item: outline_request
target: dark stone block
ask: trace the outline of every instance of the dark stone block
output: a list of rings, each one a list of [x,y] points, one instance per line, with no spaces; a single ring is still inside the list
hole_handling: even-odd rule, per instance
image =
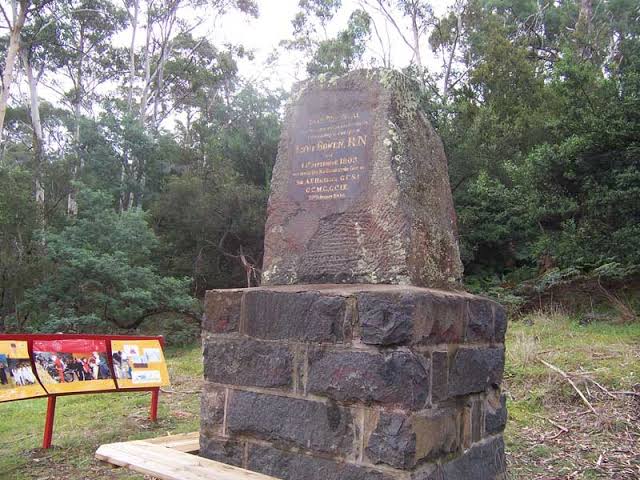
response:
[[[204,307],[203,328],[206,332],[215,333],[225,333],[238,332],[240,327],[241,308],[242,298],[245,290],[241,289],[228,290],[211,290],[206,292],[205,296]]]
[[[398,469],[411,469],[424,460],[430,460],[459,451],[461,444],[460,430],[462,415],[460,409],[450,408],[445,408],[410,414],[382,412],[375,428],[369,437],[365,448],[365,452],[369,460],[375,464],[383,463]]]
[[[201,419],[200,433],[207,436],[221,435],[224,415],[225,401],[225,389],[214,386],[205,381],[203,388],[200,405]]]
[[[412,417],[413,430],[416,435],[416,462],[435,459],[459,451],[461,447],[461,433],[462,412],[457,408],[441,408],[419,414]]]
[[[415,296],[410,294],[387,294],[371,292],[358,295],[358,316],[361,328],[361,338],[363,343],[383,346],[408,343],[411,339],[414,321],[413,316],[416,312]]]
[[[506,395],[501,395],[497,401],[490,396],[485,405],[485,431],[487,435],[492,435],[500,433],[503,431],[506,425],[508,413],[506,403]]]
[[[450,364],[449,377],[449,395],[454,396],[465,395],[471,393],[481,392],[493,385],[497,385],[501,384],[504,367],[504,348],[500,347],[487,347],[478,349],[468,348],[459,348],[456,352]]]
[[[253,337],[272,340],[288,339],[300,341],[321,342],[339,342],[343,340],[343,324],[345,316],[346,301],[344,297],[326,295],[316,291],[298,292],[280,292],[265,290],[251,290],[246,293],[245,299],[246,319],[246,333]]]
[[[207,339],[204,344],[204,369],[205,379],[212,382],[235,385],[266,387],[288,387],[292,385],[293,367],[293,353],[285,346],[277,345],[244,338],[238,339]]]
[[[444,294],[440,292],[430,292],[422,304],[422,311],[415,317],[416,321],[414,329],[414,343],[432,345],[445,343],[449,344],[462,342],[464,338],[465,315],[466,297],[452,294]]]
[[[359,351],[340,351],[318,350],[309,354],[309,361],[307,387],[308,392],[347,402],[362,402],[370,404],[396,405],[412,409],[419,409],[424,407],[428,396],[430,379],[427,362],[417,355],[410,352],[374,353]]]
[[[370,436],[365,451],[367,456],[371,462],[375,464],[384,463],[393,467],[404,469],[410,468],[415,464],[416,444],[416,437],[409,419],[406,415],[381,413],[377,426]]]
[[[393,480],[394,477],[366,467],[344,462],[329,460],[299,453],[286,452],[265,446],[251,445],[249,449],[248,464],[248,469],[276,477],[283,480]]]
[[[420,469],[411,475],[411,480],[506,480],[506,463],[504,451],[504,442],[502,437],[495,437],[483,443],[475,445],[457,458],[442,465],[430,466],[424,469]]]
[[[431,364],[432,374],[432,383],[431,387],[432,399],[433,402],[438,402],[446,400],[448,397],[448,375],[449,371],[448,356],[448,351],[434,351],[431,355],[432,360]]]
[[[201,434],[200,439],[200,447],[199,456],[212,460],[240,467],[243,467],[244,450],[244,446],[242,442],[216,437],[208,436]]]
[[[319,402],[248,392],[234,391],[228,400],[227,421],[227,430],[229,434],[246,435],[284,445],[294,445],[308,450],[336,454],[348,455],[353,450],[353,419],[349,410],[335,405],[327,405]]]
[[[460,457],[444,465],[443,470],[445,480],[495,480],[502,479],[506,472],[506,462],[504,452],[504,442],[501,436],[490,440],[486,443],[474,446]]]
[[[467,319],[466,335],[465,336],[466,341],[470,343],[476,342],[483,343],[488,343],[493,340],[494,326],[494,319],[492,302],[486,299],[476,297],[467,301],[466,313]]]
[[[358,294],[358,311],[363,343],[384,346],[403,344],[424,344],[457,343],[463,341],[465,318],[465,308],[469,297],[432,290],[409,290],[405,292],[393,293],[367,292]],[[489,322],[493,321],[489,309]]]
[[[494,341],[497,343],[504,343],[507,329],[507,319],[506,310],[500,305],[494,302]]]
[[[472,402],[471,413],[472,416],[471,421],[471,439],[473,443],[478,442],[482,438],[483,424],[483,415],[482,400],[477,399]]]

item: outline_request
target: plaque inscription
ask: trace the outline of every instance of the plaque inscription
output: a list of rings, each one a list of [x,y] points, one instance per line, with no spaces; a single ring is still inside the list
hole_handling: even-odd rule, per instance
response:
[[[291,156],[291,176],[289,180],[289,196],[297,201],[318,202],[322,203],[356,198],[367,185],[369,177],[368,167],[373,140],[372,127],[373,117],[371,108],[362,102],[353,103],[353,97],[349,98],[351,106],[337,106],[335,97],[327,103],[334,108],[319,108],[312,103],[301,108],[295,126]]]

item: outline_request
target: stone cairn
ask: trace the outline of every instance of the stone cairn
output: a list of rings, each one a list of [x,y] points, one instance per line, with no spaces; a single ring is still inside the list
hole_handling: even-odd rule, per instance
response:
[[[201,406],[201,456],[289,480],[484,480],[505,479],[506,473],[502,432],[506,422],[505,398],[500,392],[504,366],[505,311],[496,302],[458,291],[462,271],[456,237],[455,218],[444,151],[438,136],[420,112],[412,84],[398,72],[362,70],[337,78],[320,78],[299,86],[288,108],[274,172],[266,226],[264,267],[261,288],[213,290],[206,293],[203,337],[205,380]]]

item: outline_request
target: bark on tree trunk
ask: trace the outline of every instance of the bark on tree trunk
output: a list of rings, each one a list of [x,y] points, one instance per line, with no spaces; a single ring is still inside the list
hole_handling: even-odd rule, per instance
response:
[[[2,90],[0,94],[0,144],[2,143],[4,122],[9,98],[11,84],[13,80],[15,63],[20,49],[20,35],[26,19],[27,11],[30,5],[30,0],[19,0],[20,7],[18,11],[17,6],[17,1],[13,0],[12,5],[14,20],[12,25],[7,25],[10,31],[9,40],[9,44],[6,55],[2,78]]]
[[[79,57],[76,75],[76,88],[74,102],[74,117],[75,123],[74,140],[77,158],[75,164],[72,169],[72,180],[75,181],[78,177],[82,168],[82,159],[80,153],[80,131],[81,109],[82,99],[84,92],[84,58],[85,52],[84,48],[85,44],[85,37],[84,26],[80,25],[79,44],[78,49]],[[78,212],[78,208],[75,188],[72,184],[68,197],[67,208],[68,215],[72,216],[76,216]]]
[[[134,12],[130,16],[132,32],[130,47],[129,72],[129,85],[127,101],[128,109],[129,113],[131,113],[133,100],[133,92],[136,66],[135,61],[135,44],[137,32],[139,8],[139,0],[134,0],[133,3]]]
[[[420,36],[419,29],[417,23],[417,12],[414,11],[412,17],[413,46],[414,54],[418,67],[422,67],[422,61],[420,47]]]
[[[34,159],[34,192],[36,201],[40,208],[44,207],[45,197],[45,193],[42,184],[42,170],[44,158],[44,152],[43,133],[39,109],[39,99],[37,89],[37,81],[33,73],[33,68],[30,59],[30,55],[28,49],[22,49],[22,56],[23,65],[27,76],[29,86],[30,98],[30,113],[33,131]]]
[[[146,113],[151,85],[151,51],[150,53],[152,34],[152,2],[149,3],[147,13],[146,38],[144,52],[144,82],[142,94],[141,96],[139,121],[141,126],[144,126],[146,122]]]
[[[462,28],[462,12],[457,17],[456,34],[450,55],[448,61],[447,65],[444,79],[443,92],[443,98],[445,105],[448,98],[451,72],[457,46]]]

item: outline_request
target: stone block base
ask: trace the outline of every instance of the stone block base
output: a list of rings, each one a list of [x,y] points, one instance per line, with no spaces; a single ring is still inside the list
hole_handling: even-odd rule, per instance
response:
[[[471,295],[404,286],[364,285],[300,285],[209,291],[205,299],[204,348],[205,383],[201,407],[201,456],[290,480],[404,479],[409,480],[492,480],[506,478],[502,434],[506,421],[506,405],[500,389],[504,366],[505,311],[495,302]]]

